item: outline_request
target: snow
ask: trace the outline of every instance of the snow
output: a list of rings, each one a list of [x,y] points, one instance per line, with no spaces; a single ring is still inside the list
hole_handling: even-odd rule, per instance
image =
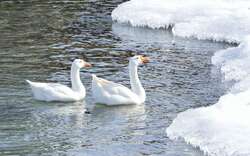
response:
[[[131,0],[120,5],[112,11],[112,20],[122,23],[128,23],[134,26],[146,26],[152,28],[167,28],[174,25],[173,30],[174,35],[184,37],[195,37],[199,39],[210,39],[218,41],[238,42],[242,41],[242,37],[250,33],[250,17],[246,15],[250,15],[250,5],[249,1],[245,0],[234,1],[218,0],[209,1],[189,0]]]
[[[179,114],[173,122],[167,129],[167,135],[172,139],[183,138],[186,142],[198,147],[207,154],[213,156],[249,156],[250,154],[250,103],[250,45],[249,47],[250,38],[246,38],[238,47],[219,51],[212,58],[212,63],[221,68],[221,71],[225,77],[225,81],[235,81],[234,85],[230,89],[227,94],[221,97],[217,103],[211,106],[188,110]]]
[[[123,3],[113,10],[112,15],[112,19],[120,23],[128,23],[133,26],[138,26],[149,27],[154,29],[165,28],[171,28],[174,35],[182,37],[194,37],[198,39],[207,39],[217,41],[235,42],[240,44],[238,47],[230,48],[223,50],[217,51],[212,58],[212,63],[217,67],[221,69],[224,81],[233,82],[233,86],[229,89],[225,95],[221,97],[217,103],[211,106],[192,109],[179,113],[170,126],[166,130],[168,137],[174,140],[181,138],[196,147],[198,147],[207,154],[211,156],[250,156],[250,62],[250,1],[244,0],[215,0],[211,1],[187,0],[132,0]]]

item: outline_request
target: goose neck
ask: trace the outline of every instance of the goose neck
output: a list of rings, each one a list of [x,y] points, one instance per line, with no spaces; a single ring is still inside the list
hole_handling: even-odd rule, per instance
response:
[[[71,78],[72,90],[75,91],[79,92],[85,89],[81,81],[80,76],[80,69],[73,65],[72,64],[71,71]]]
[[[144,88],[143,88],[138,76],[138,65],[135,64],[130,62],[129,65],[130,81],[132,91],[143,101],[141,102],[144,102],[146,97]]]

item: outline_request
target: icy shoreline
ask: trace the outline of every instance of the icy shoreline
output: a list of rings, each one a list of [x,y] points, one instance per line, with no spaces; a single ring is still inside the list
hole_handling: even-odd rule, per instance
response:
[[[205,153],[212,156],[241,156],[250,155],[250,123],[250,46],[250,16],[250,2],[245,0],[235,1],[217,0],[213,1],[183,0],[132,0],[119,5],[112,13],[112,20],[122,23],[128,23],[134,26],[146,26],[154,29],[173,27],[172,31],[175,36],[186,37],[194,37],[198,39],[207,39],[217,41],[225,41],[231,43],[240,43],[238,47],[226,49],[216,52],[212,59],[212,63],[220,69],[224,76],[224,81],[235,81],[235,83],[226,95],[222,96],[218,102],[211,106],[188,110],[179,114],[166,131],[169,138],[174,139],[182,138],[188,143],[200,148]]]

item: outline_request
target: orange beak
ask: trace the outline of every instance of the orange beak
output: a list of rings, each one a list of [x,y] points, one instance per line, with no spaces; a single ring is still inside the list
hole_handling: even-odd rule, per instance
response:
[[[148,63],[150,59],[148,58],[150,57],[147,57],[141,56],[140,59],[143,64]]]
[[[84,67],[92,67],[92,65],[90,63],[86,62],[85,62],[83,66]]]

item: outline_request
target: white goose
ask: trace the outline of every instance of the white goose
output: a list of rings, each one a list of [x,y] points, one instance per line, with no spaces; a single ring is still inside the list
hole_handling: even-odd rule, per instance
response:
[[[92,94],[95,101],[97,103],[109,105],[114,105],[135,104],[140,104],[145,102],[146,96],[145,91],[141,84],[140,80],[139,80],[137,71],[138,65],[143,64],[149,62],[149,58],[138,55],[138,56],[131,57],[129,61],[129,73],[130,79],[131,89],[128,88],[120,84],[115,83],[101,78],[99,78],[95,75],[92,75],[93,79],[92,80]]]
[[[85,67],[91,67],[91,64],[80,59],[75,59],[72,64],[71,69],[71,80],[72,88],[70,88],[64,85],[56,83],[46,83],[32,82],[28,80],[25,80],[30,84],[32,91],[33,95],[35,99],[43,101],[63,101],[67,102],[72,101],[77,101],[81,100],[85,97],[86,93],[85,87],[83,85],[80,78],[80,68]]]

